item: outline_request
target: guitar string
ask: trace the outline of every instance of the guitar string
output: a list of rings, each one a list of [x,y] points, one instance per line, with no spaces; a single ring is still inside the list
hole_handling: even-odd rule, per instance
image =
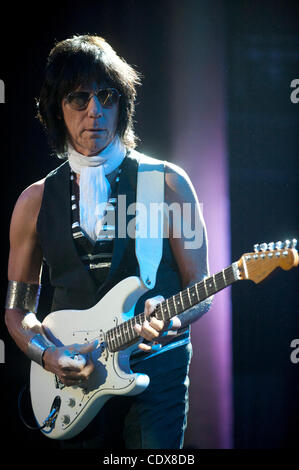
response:
[[[232,266],[229,267],[218,273],[197,283],[192,286],[165,300],[158,304],[152,315],[161,320],[167,321],[175,315],[184,311],[202,301],[236,281],[235,275]],[[113,351],[124,346],[138,338],[138,333],[136,333],[133,327],[138,323],[143,323],[145,319],[145,315],[143,311],[142,313],[109,330],[106,334],[108,348]],[[190,301],[190,292],[193,288],[192,298],[195,300],[194,303]]]

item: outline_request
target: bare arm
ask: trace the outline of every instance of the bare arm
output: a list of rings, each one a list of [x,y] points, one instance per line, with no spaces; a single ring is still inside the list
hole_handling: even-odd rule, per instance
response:
[[[10,249],[8,269],[8,280],[36,284],[40,284],[40,277],[42,261],[42,253],[36,230],[36,224],[42,200],[44,185],[44,181],[39,181],[25,190],[18,199],[13,212],[10,229]],[[72,345],[47,349],[43,356],[45,368],[58,376],[62,382],[68,385],[78,384],[78,382],[87,380],[94,369],[92,361],[86,356],[86,365],[79,364],[74,361],[70,363],[69,359],[72,354],[88,354],[97,345],[93,343],[86,345]],[[27,314],[21,309],[5,309],[5,321],[9,332],[19,348],[26,354],[28,353],[28,345],[32,337],[39,333],[44,334],[42,326],[33,313]]]
[[[18,281],[35,284],[39,285],[42,259],[42,253],[38,242],[35,228],[41,202],[43,191],[43,182],[38,182],[26,189],[19,198],[15,206],[12,216],[10,228],[10,248],[8,268],[8,280]],[[27,352],[28,343],[33,336],[41,331],[41,325],[35,317],[31,323],[30,328],[24,328],[23,324],[25,316],[25,312],[19,309],[7,309],[5,312],[5,321],[10,334],[20,349],[25,353]]]
[[[208,254],[206,228],[198,200],[192,184],[185,172],[175,165],[167,164],[165,180],[166,181],[165,194],[165,201],[169,208],[173,207],[174,210],[169,211],[169,239],[173,254],[177,263],[182,282],[183,288],[193,285],[209,275]],[[186,326],[195,321],[209,309],[211,303],[211,299],[207,300],[189,309],[172,319],[172,328],[175,330]],[[149,341],[158,340],[166,326],[163,321],[159,321],[153,317],[150,322],[146,321],[141,325],[137,325],[135,328],[138,333]],[[153,312],[155,306],[164,298],[156,297],[145,302],[145,313],[148,315]],[[150,346],[140,343],[139,348],[143,350],[150,350]]]
[[[184,171],[175,166],[170,164],[166,176],[166,193],[165,198],[168,204],[176,203],[181,209],[181,217],[170,221],[170,244],[180,272],[183,288],[191,286],[209,276],[208,251],[206,228],[201,208],[196,193],[190,180]],[[182,328],[195,321],[209,309],[211,303],[211,299],[206,300],[178,315]],[[179,238],[176,234],[180,234]]]

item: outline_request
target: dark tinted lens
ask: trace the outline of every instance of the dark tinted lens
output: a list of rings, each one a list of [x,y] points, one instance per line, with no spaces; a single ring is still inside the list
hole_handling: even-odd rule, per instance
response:
[[[101,89],[97,94],[97,96],[102,106],[107,107],[111,107],[117,102],[119,98],[119,94],[117,90],[115,89]]]
[[[93,94],[86,91],[76,91],[71,93],[67,97],[67,101],[73,109],[80,110],[85,109],[88,105],[90,99]],[[118,102],[120,95],[116,89],[108,88],[99,90],[96,94],[100,102],[103,107],[111,107]]]
[[[90,96],[88,92],[80,91],[76,92],[74,92],[69,95],[68,97],[68,101],[71,106],[76,109],[84,109],[87,105],[89,100],[89,96]]]

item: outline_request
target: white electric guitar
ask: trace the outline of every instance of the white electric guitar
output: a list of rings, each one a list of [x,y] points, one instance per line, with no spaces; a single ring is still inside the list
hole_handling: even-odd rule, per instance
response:
[[[134,330],[134,324],[143,322],[145,318],[144,312],[134,317],[134,309],[139,297],[147,291],[138,277],[128,277],[113,288],[92,308],[85,310],[64,310],[50,313],[42,323],[46,336],[57,345],[83,344],[98,339],[99,345],[92,353],[95,369],[85,386],[66,386],[52,373],[45,370],[35,362],[31,363],[30,391],[33,410],[39,427],[44,434],[53,439],[68,439],[80,433],[91,421],[100,410],[108,399],[114,395],[135,395],[141,393],[149,385],[149,377],[144,374],[134,374],[130,369],[130,356],[132,349],[136,349],[136,342],[141,339]],[[220,272],[182,291],[159,304],[152,315],[159,319],[168,320],[237,281],[248,279],[258,283],[267,277],[275,268],[280,267],[287,271],[298,264],[298,253],[295,248],[296,241],[282,243],[255,245],[255,251],[243,255],[239,260]]]

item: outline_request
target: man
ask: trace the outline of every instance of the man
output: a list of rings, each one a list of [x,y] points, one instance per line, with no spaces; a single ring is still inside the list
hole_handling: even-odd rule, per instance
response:
[[[119,239],[119,230],[104,223],[108,210],[117,213],[119,195],[126,195],[128,204],[136,201],[136,184],[140,154],[134,150],[136,143],[133,127],[134,104],[139,77],[136,71],[117,55],[105,40],[97,36],[73,36],[57,44],[50,53],[39,101],[39,117],[46,130],[56,155],[67,160],[45,178],[29,186],[20,196],[13,212],[10,231],[10,250],[8,272],[9,285],[5,317],[7,328],[18,346],[29,358],[57,376],[65,386],[84,386],[93,372],[95,366],[90,356],[98,344],[52,346],[44,339],[42,326],[34,314],[37,303],[42,263],[47,263],[54,292],[51,310],[74,309],[87,309],[96,304],[109,289],[128,276],[140,274],[133,238]],[[170,323],[149,316],[162,300],[199,281],[208,275],[207,249],[205,227],[194,190],[185,172],[175,165],[164,162],[165,183],[164,200],[167,206],[174,204],[181,208],[186,204],[191,205],[194,218],[200,221],[201,242],[194,248],[187,249],[184,230],[176,230],[184,228],[184,220],[169,217],[169,236],[163,240],[163,254],[157,273],[156,285],[137,301],[135,314],[144,310],[148,319],[134,328],[143,340],[132,354],[131,367],[134,372],[143,372],[150,376],[150,384],[144,392],[134,397],[111,398],[92,424],[78,436],[64,443],[64,447],[182,448],[188,408],[188,372],[191,356],[189,324],[201,316],[209,308],[209,302],[202,303],[174,317]],[[73,359],[74,353],[85,357],[85,362],[79,364]]]

